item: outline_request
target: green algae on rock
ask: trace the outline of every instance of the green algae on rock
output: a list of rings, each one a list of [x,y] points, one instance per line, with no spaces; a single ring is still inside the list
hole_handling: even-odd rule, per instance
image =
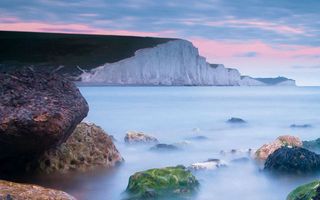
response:
[[[172,197],[177,196],[181,197],[185,196],[189,196],[197,190],[199,183],[197,179],[183,166],[179,166],[154,169],[150,169],[145,171],[139,172],[136,173],[129,178],[129,182],[126,191],[129,196],[128,200],[129,199],[152,199],[164,197],[168,196]]]
[[[51,189],[45,188],[40,186],[28,184],[23,184],[0,180],[0,199],[3,200],[22,200],[26,199],[31,200],[75,200],[75,198],[68,194],[62,191]]]
[[[38,172],[53,173],[51,172],[65,173],[69,171],[86,171],[100,166],[103,167],[111,167],[123,161],[123,159],[117,149],[113,143],[112,138],[104,132],[102,128],[92,123],[87,123],[83,122],[77,125],[75,131],[71,135],[66,142],[61,145],[46,152],[33,164]]]
[[[315,181],[298,187],[295,189],[288,195],[287,200],[319,200],[320,198],[320,181]]]

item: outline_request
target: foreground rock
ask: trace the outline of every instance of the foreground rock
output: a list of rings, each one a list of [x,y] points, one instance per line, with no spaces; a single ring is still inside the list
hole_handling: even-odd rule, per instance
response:
[[[210,159],[204,162],[201,162],[195,163],[189,166],[188,169],[191,170],[214,170],[218,168],[225,167],[227,166],[227,164],[226,162],[219,159]]]
[[[128,131],[124,139],[125,142],[130,144],[145,143],[143,144],[150,143],[156,143],[160,142],[155,138],[156,137],[150,136],[141,132]]]
[[[35,72],[30,69],[10,74],[0,74],[0,159],[1,163],[9,163],[23,158],[35,156],[35,155],[60,144],[66,141],[66,140],[76,127],[88,113],[88,104],[74,84],[66,79],[56,74]]]
[[[302,141],[297,137],[288,135],[283,135],[285,136],[280,136],[274,141],[268,144],[265,144],[256,151],[255,155],[257,159],[262,160],[266,160],[268,157],[270,155],[275,151],[280,148],[284,146],[299,147],[303,146],[302,145]]]
[[[227,123],[236,124],[243,124],[248,123],[246,121],[240,118],[237,118],[234,117],[230,118],[228,121],[227,119]]]
[[[299,174],[315,172],[320,170],[320,156],[308,150],[298,147],[291,148],[287,147],[280,147],[282,148],[278,149],[268,157],[266,161],[264,166],[265,170],[267,170],[277,172],[281,172]]]
[[[287,200],[319,200],[320,198],[320,183],[319,181],[315,181],[298,187],[294,190],[287,196]]]
[[[178,166],[174,167],[169,167],[157,169],[151,169],[146,171],[138,172],[133,175],[129,178],[129,182],[126,191],[130,197],[127,199],[155,199],[159,198],[168,197],[172,198],[175,197],[179,197],[179,199],[184,196],[188,196],[197,190],[199,183],[195,177],[183,166]]]
[[[123,161],[123,159],[117,149],[113,143],[112,138],[103,131],[100,127],[90,123],[86,123],[82,122],[76,128],[67,141],[58,147],[51,149],[47,151],[33,164],[37,169],[37,171],[41,172],[50,173],[54,172],[65,173],[69,171],[85,171],[99,167],[111,167]]]
[[[3,200],[22,200],[26,199],[31,200],[75,200],[75,198],[65,192],[46,188],[34,185],[25,184],[21,184],[7,181],[0,180],[0,199]]]
[[[303,147],[309,150],[314,151],[320,151],[320,138],[317,138],[319,139],[308,141],[303,141]]]
[[[170,144],[164,144],[160,143],[162,144],[158,144],[150,148],[150,150],[155,151],[174,151],[181,150],[180,148],[174,145]]]

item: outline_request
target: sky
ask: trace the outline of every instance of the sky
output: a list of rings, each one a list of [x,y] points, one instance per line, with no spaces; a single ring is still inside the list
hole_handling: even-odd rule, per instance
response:
[[[182,38],[190,41],[198,48],[201,55],[205,56],[210,63],[218,63],[230,67],[239,69],[242,74],[257,77],[269,77],[284,76],[295,79],[298,85],[320,85],[320,0],[64,0],[0,0],[0,30],[34,31],[51,32],[126,35]]]

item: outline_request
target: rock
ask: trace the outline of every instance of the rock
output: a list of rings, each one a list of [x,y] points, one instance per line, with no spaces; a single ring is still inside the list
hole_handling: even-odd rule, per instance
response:
[[[111,167],[123,161],[123,159],[117,149],[113,143],[112,138],[104,132],[102,128],[94,124],[81,122],[76,128],[66,142],[55,148],[51,149],[47,151],[34,163],[30,164],[29,169],[34,169],[35,167],[38,172],[52,173],[53,172],[65,173],[69,171],[85,171],[93,169],[97,167]]]
[[[124,139],[125,142],[130,144],[143,143],[157,143],[159,142],[155,137],[147,135],[141,132],[128,131]]]
[[[181,197],[190,195],[198,189],[199,183],[197,179],[183,166],[178,166],[174,167],[169,167],[156,169],[152,169],[140,172],[135,173],[134,175],[130,176],[128,185],[125,191],[129,194],[129,199],[156,199],[166,197]]]
[[[35,185],[27,184],[23,184],[0,180],[0,199],[3,200],[21,200],[25,199],[32,200],[75,200],[75,198],[68,194],[62,191],[51,189],[46,188]]]
[[[30,69],[26,69],[12,74],[6,74],[0,73],[0,159],[1,163],[9,163],[20,159],[32,157],[48,149],[56,146],[66,141],[66,140],[76,127],[88,113],[88,104],[74,84],[61,76],[53,73],[35,72]]]
[[[320,198],[320,181],[315,181],[298,187],[288,194],[290,195],[287,196],[287,200],[319,200]]]
[[[237,124],[241,124],[248,123],[246,121],[240,118],[237,118],[233,117],[231,118],[226,122],[228,123]]]
[[[282,135],[284,136],[279,136],[276,140],[271,143],[267,144],[265,144],[256,151],[255,155],[257,159],[262,160],[266,160],[269,155],[270,155],[276,150],[284,146],[300,147],[302,146],[302,142],[301,141],[298,137],[287,135]]]
[[[199,140],[197,141],[202,140],[208,140],[208,137],[200,135],[199,136],[195,136],[186,138],[188,140]]]
[[[227,163],[226,162],[219,159],[210,159],[204,162],[201,162],[195,163],[189,166],[188,169],[191,170],[212,170],[222,167],[226,167],[227,165]]]
[[[290,128],[312,128],[312,125],[308,124],[294,124],[290,125]]]
[[[303,147],[309,150],[314,151],[320,151],[320,138],[317,138],[319,139],[308,141],[303,141]]]
[[[320,167],[320,156],[308,150],[304,149],[300,147],[281,147],[271,154],[267,159],[265,163],[264,168],[266,170],[277,172],[294,173],[300,174],[304,173],[308,173],[312,172],[319,171]]]
[[[150,150],[157,151],[176,151],[181,149],[176,146],[171,144],[164,144],[160,143],[162,144],[157,144],[154,146],[150,148]]]

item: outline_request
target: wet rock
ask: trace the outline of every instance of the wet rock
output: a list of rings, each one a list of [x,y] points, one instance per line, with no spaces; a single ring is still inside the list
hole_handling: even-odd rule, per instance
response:
[[[316,152],[320,151],[320,138],[317,138],[319,139],[308,141],[303,141],[303,147],[311,151],[318,151]]]
[[[246,121],[240,118],[237,118],[234,117],[230,118],[228,121],[227,119],[227,123],[236,124],[243,124],[248,123]]]
[[[266,170],[277,172],[292,173],[302,174],[303,173],[308,173],[318,171],[320,170],[320,156],[306,149],[299,147],[281,147],[271,154],[267,159],[265,163],[264,168]]]
[[[285,136],[280,136],[274,141],[268,144],[265,144],[256,151],[255,155],[258,160],[266,160],[268,156],[278,149],[284,146],[299,147],[303,146],[302,145],[302,141],[297,137],[288,135],[283,135]]]
[[[155,137],[151,136],[148,135],[141,132],[128,131],[124,139],[125,142],[129,144],[145,143],[158,143],[158,141]]]
[[[75,200],[75,198],[65,192],[46,188],[35,185],[27,184],[23,184],[0,180],[0,199],[3,200],[21,200],[25,199],[32,200]]]
[[[193,164],[188,167],[189,170],[214,170],[218,168],[225,167],[227,166],[227,164],[226,162],[219,159],[208,159],[208,160],[204,162],[200,162],[196,163]]]
[[[198,189],[199,183],[195,177],[183,166],[178,166],[174,167],[169,167],[156,169],[152,169],[140,172],[135,173],[134,175],[130,176],[128,185],[126,191],[129,197],[128,199],[155,199],[168,197],[172,198],[175,197],[179,197],[180,200],[182,197],[191,195]]]
[[[290,125],[290,128],[312,128],[312,125],[310,124],[294,124]]]
[[[171,144],[164,144],[160,143],[162,144],[157,144],[154,146],[150,148],[150,150],[155,151],[176,151],[181,149],[176,146]]]
[[[75,84],[56,74],[52,74],[41,72],[35,72],[30,69],[26,69],[12,74],[6,74],[0,73],[0,159],[1,163],[6,163],[34,156],[48,149],[58,145],[66,141],[66,140],[76,127],[88,113],[88,104],[75,85]]]
[[[319,181],[315,181],[298,187],[288,194],[290,195],[287,196],[287,200],[319,200],[320,198],[320,183]]]
[[[30,169],[36,168],[38,172],[52,173],[53,172],[65,173],[69,171],[85,171],[93,169],[97,167],[111,167],[123,161],[123,159],[117,149],[113,143],[112,138],[108,134],[104,132],[102,128],[91,123],[87,123],[81,122],[76,128],[66,142],[55,148],[51,149],[47,151],[34,163],[29,166]]]

